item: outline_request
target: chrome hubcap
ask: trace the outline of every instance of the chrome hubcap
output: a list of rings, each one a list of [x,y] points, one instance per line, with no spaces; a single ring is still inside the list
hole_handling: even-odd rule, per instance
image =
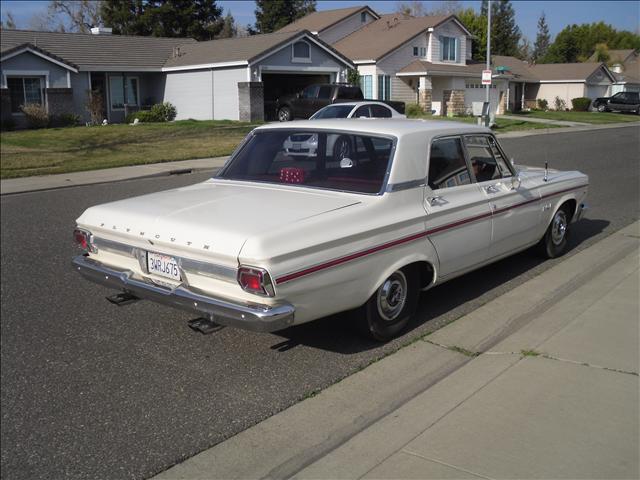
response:
[[[280,110],[279,113],[279,120],[284,121],[288,120],[288,116],[289,118],[288,112],[284,110]]]
[[[565,212],[563,210],[559,210],[554,217],[552,227],[552,240],[555,245],[559,245],[564,239],[566,234],[567,226],[567,221]]]
[[[377,295],[377,302],[378,312],[383,320],[390,321],[395,320],[401,313],[405,305],[407,297],[407,281],[405,275],[400,271],[396,271],[386,280],[378,290]]]

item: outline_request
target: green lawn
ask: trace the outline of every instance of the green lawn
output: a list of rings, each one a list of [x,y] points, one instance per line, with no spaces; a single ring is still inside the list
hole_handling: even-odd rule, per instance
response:
[[[529,112],[520,112],[509,115],[520,115],[524,117],[528,117],[552,120],[571,121],[594,124],[604,124],[630,122],[640,122],[640,116],[635,114],[604,112],[590,112],[570,111],[566,112],[560,111],[533,111]]]
[[[186,120],[167,123],[81,127],[4,132],[0,133],[0,177],[5,178],[73,172],[113,167],[228,155],[256,124],[228,121],[200,121]]]
[[[557,125],[541,123],[536,123],[517,120],[505,119],[498,116],[495,121],[496,125],[491,129],[497,133],[502,133],[514,131],[537,129],[555,128],[558,127]],[[453,117],[435,116],[427,114],[423,114],[421,115],[413,115],[409,118],[414,118],[429,119],[437,121],[441,120],[462,122],[466,123],[477,124],[477,118],[469,116]]]

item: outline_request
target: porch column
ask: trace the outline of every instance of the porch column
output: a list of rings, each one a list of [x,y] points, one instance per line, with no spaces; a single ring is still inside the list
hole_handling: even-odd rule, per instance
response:
[[[521,101],[521,106],[520,110],[524,110],[525,108],[525,89],[526,83],[524,82],[522,82],[522,86]]]
[[[431,113],[432,107],[432,86],[431,79],[426,76],[421,76],[419,79],[419,86],[418,103],[422,110],[427,113]]]

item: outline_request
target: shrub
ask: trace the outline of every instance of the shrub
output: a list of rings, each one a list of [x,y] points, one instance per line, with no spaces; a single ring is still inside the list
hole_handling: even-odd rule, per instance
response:
[[[9,118],[10,119],[3,120],[1,121],[0,126],[0,130],[5,131],[12,131],[15,129],[16,125],[15,121],[13,119]]]
[[[351,68],[347,70],[347,82],[351,85],[355,86],[359,86],[360,82],[360,75],[357,69],[351,69]]]
[[[159,122],[163,120],[161,120],[149,110],[143,110],[141,111],[133,112],[127,115],[126,120],[125,118],[126,123],[133,123],[136,118],[139,122],[148,123]]]
[[[575,111],[588,111],[589,107],[591,104],[591,99],[587,97],[577,97],[579,98],[574,98],[571,100],[572,104],[572,109]]]
[[[53,116],[51,120],[51,126],[60,127],[67,127],[76,126],[80,124],[80,118],[78,115],[71,113],[64,113],[59,115]]]
[[[163,103],[153,105],[150,111],[154,117],[159,119],[155,121],[166,122],[174,120],[177,114],[177,108],[169,102],[165,102]]]
[[[537,105],[538,109],[545,111],[549,110],[548,109],[548,101],[545,99],[537,99]]]
[[[406,104],[405,111],[405,115],[408,117],[418,117],[424,115],[424,111],[420,105],[413,103],[408,103],[410,104]]]
[[[566,102],[558,96],[556,96],[554,100],[554,109],[557,111],[562,111],[566,110]]]
[[[50,119],[45,107],[39,104],[32,103],[21,106],[21,110],[25,115],[28,127],[36,129],[41,128],[46,128],[49,124]]]

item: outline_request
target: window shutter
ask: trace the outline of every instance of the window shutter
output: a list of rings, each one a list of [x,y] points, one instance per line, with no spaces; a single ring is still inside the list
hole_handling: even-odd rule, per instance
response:
[[[440,61],[443,61],[444,57],[444,53],[443,36],[438,36],[440,48],[440,53],[439,57]]]

